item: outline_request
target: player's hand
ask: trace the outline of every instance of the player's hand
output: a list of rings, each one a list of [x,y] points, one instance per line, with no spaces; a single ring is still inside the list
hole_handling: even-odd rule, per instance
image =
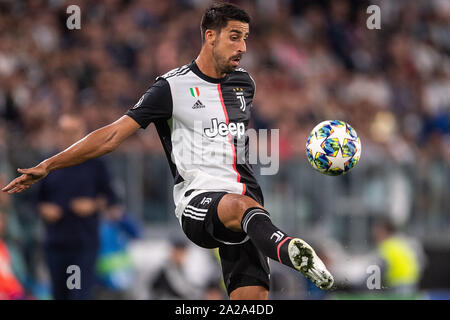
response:
[[[19,193],[29,188],[33,184],[42,179],[46,177],[49,173],[45,167],[41,165],[39,165],[32,168],[24,169],[18,169],[17,171],[23,174],[12,181],[6,186],[2,190],[3,192],[7,192],[8,194]]]
[[[90,215],[94,213],[98,210],[98,206],[96,200],[92,198],[86,197],[80,197],[73,199],[70,203],[70,209],[76,214],[81,217],[85,217]]]
[[[50,223],[53,223],[61,219],[63,214],[62,208],[60,206],[53,203],[45,202],[39,204],[38,208],[39,212],[45,220],[46,221]]]

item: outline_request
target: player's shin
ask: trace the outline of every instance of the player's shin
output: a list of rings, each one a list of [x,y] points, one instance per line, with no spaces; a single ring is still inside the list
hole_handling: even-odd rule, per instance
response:
[[[280,262],[281,263],[295,269],[289,257],[288,250],[288,246],[291,238],[273,224],[267,211],[259,207],[254,207],[246,210],[241,221],[241,226],[244,232],[246,232],[257,248],[264,254],[270,258]]]
[[[242,229],[246,232],[257,248],[263,252],[267,256],[301,272],[308,278],[318,287],[322,289],[327,290],[331,288],[334,282],[333,277],[322,261],[317,255],[312,247],[303,240],[298,238],[292,239],[271,223],[269,213],[262,208],[256,207],[250,208],[244,213],[241,223]]]

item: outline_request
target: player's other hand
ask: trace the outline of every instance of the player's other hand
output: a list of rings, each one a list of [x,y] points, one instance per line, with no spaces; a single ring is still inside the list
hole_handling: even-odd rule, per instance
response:
[[[46,168],[41,165],[39,165],[32,168],[24,169],[18,169],[17,171],[23,174],[12,181],[6,186],[2,190],[3,192],[7,192],[8,194],[19,193],[29,188],[33,184],[47,176],[48,172]]]
[[[96,199],[88,197],[79,197],[72,200],[71,200],[69,205],[72,212],[76,214],[81,217],[86,217],[93,214],[98,210],[98,206],[96,200]]]
[[[63,212],[62,208],[58,205],[53,203],[47,202],[43,202],[38,205],[38,210],[46,222],[50,223],[54,223],[62,218]]]

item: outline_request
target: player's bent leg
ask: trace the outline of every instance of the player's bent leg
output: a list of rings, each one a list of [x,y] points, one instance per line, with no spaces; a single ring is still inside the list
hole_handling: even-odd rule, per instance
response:
[[[218,216],[223,225],[227,228],[235,232],[242,231],[241,222],[244,212],[249,208],[258,207],[264,209],[260,204],[250,197],[237,194],[227,193],[220,201],[218,207]]]
[[[328,289],[332,287],[334,280],[331,274],[312,248],[304,241],[298,238],[291,238],[272,223],[269,213],[260,205],[252,199],[246,196],[235,194],[226,194],[220,201],[218,207],[218,215],[219,219],[225,227],[233,231],[242,231],[247,234],[258,249],[270,258],[299,271],[311,280],[317,286],[322,289]]]
[[[270,271],[267,258],[249,239],[248,235],[241,231],[236,232],[225,227],[218,217],[218,205],[220,201],[227,193],[225,192],[217,192],[207,191],[194,194],[185,201],[180,209],[182,213],[181,218],[181,223],[183,231],[190,240],[197,245],[204,248],[219,248],[220,261],[222,269],[223,277],[227,292],[229,296],[234,290],[233,297],[241,299],[253,299],[265,297],[260,288],[235,290],[242,287],[261,287],[266,291],[269,289],[270,283],[269,275]],[[252,201],[250,205],[255,205]]]
[[[230,300],[267,300],[268,298],[268,293],[269,293],[267,289],[261,286],[243,286],[245,287],[241,287],[237,288],[230,293]]]

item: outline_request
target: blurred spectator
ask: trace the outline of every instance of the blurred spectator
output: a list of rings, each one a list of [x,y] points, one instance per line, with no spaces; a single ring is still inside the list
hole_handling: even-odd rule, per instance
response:
[[[13,210],[11,198],[4,194],[0,193],[0,268],[1,272],[0,279],[0,300],[3,294],[3,299],[10,298],[14,299],[18,298],[22,298],[27,295],[25,285],[27,280],[26,269],[20,238],[23,232]],[[0,174],[0,185],[5,184],[7,180]]]
[[[100,197],[106,197],[108,207],[116,204],[116,197],[110,186],[110,180],[103,162],[99,159],[95,159],[76,166],[59,170],[52,173],[40,183],[38,194],[38,210],[45,223],[46,231],[45,247],[48,265],[51,277],[53,299],[91,299],[91,290],[94,283],[95,267],[99,246],[99,213],[106,207]],[[64,148],[83,137],[87,133],[82,120],[79,116],[65,115],[60,118],[58,125],[60,136],[60,148]],[[77,265],[81,271],[81,289],[67,289],[67,268],[72,265]]]
[[[413,294],[417,292],[418,286],[420,279],[421,272],[423,268],[423,261],[421,261],[421,249],[403,236],[399,234],[394,224],[389,219],[380,219],[374,225],[372,230],[380,260],[378,264],[381,268],[382,282],[384,288],[398,294]]]
[[[6,217],[4,213],[0,209],[0,300],[21,299],[25,298],[25,292],[22,286],[14,274],[12,268],[11,260],[8,248],[3,241],[3,236],[6,229]]]
[[[130,240],[138,238],[140,234],[139,226],[123,208],[115,207],[105,211],[102,215],[100,225],[100,244],[99,257],[97,263],[97,275],[100,281],[100,288],[95,296],[97,298],[120,299],[127,299],[128,292],[136,279],[132,260],[128,251],[128,244]]]
[[[178,238],[174,238],[171,242],[170,256],[166,263],[161,268],[150,285],[150,291],[151,289],[153,299],[200,299],[202,294],[201,290],[188,279],[185,268],[187,248],[187,244],[186,240]]]

